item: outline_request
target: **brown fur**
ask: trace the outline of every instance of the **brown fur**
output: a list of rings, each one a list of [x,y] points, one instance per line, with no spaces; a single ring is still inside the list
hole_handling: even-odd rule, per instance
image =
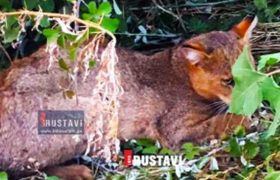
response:
[[[238,124],[248,125],[247,120],[242,117],[217,111],[213,105],[218,101],[230,103],[231,87],[225,83],[231,78],[231,67],[237,58],[247,40],[240,36],[241,29],[248,30],[241,25],[235,27],[232,31],[226,32],[217,31],[201,35],[184,42],[178,46],[150,56],[118,48],[117,53],[120,59],[117,68],[121,77],[121,84],[124,89],[124,95],[120,97],[121,108],[119,114],[119,137],[128,139],[146,137],[159,140],[163,145],[173,148],[178,148],[184,141],[191,141],[200,143],[215,138],[219,138],[225,133],[230,131]],[[96,118],[95,105],[91,98],[91,90],[95,83],[94,79],[96,72],[92,72],[86,82],[82,82],[82,77],[79,77],[78,91],[79,97],[79,104],[74,100],[62,99],[62,91],[59,87],[60,79],[66,75],[55,65],[49,73],[47,69],[48,63],[45,59],[49,58],[42,48],[39,51],[24,59],[16,62],[4,73],[0,77],[0,142],[5,145],[0,147],[0,169],[7,170],[18,170],[31,163],[27,160],[32,158],[40,163],[40,168],[60,163],[84,151],[86,147],[86,136],[81,136],[81,141],[77,142],[69,135],[37,135],[37,110],[48,109],[63,110],[80,109],[85,111],[86,119],[86,133],[94,132],[96,128],[93,122]],[[52,173],[66,178],[68,174],[62,175],[60,170]],[[75,172],[88,175],[87,170],[79,171],[72,171]]]

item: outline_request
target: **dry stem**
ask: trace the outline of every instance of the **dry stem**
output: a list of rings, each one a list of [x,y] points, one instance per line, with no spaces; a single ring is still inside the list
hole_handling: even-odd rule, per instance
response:
[[[21,15],[36,16],[41,15],[50,17],[54,17],[64,19],[70,19],[78,23],[86,25],[86,26],[95,28],[101,31],[101,32],[105,32],[107,34],[111,37],[113,42],[116,42],[116,39],[113,33],[102,27],[100,25],[93,22],[85,21],[76,17],[72,15],[55,13],[45,12],[30,11],[26,10],[20,10],[22,11],[12,12],[0,12],[0,19],[6,16],[23,16]]]

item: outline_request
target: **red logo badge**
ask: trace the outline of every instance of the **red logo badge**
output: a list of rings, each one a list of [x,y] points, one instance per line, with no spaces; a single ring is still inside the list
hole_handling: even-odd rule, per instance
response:
[[[131,149],[127,149],[125,150],[124,151],[124,165],[128,167],[132,166],[133,152]]]
[[[40,112],[40,123],[41,127],[45,127],[46,119],[46,113],[44,112]]]

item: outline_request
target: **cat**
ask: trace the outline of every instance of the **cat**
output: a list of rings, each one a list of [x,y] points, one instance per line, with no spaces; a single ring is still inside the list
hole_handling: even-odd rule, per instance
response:
[[[178,150],[183,143],[188,141],[202,143],[214,138],[218,138],[231,131],[239,124],[249,127],[249,123],[246,117],[226,113],[234,83],[231,68],[245,45],[249,45],[249,39],[258,19],[246,18],[227,32],[215,31],[197,36],[183,42],[177,46],[149,56],[117,47],[117,54],[119,58],[117,70],[120,74],[120,81],[125,93],[120,98],[119,122],[118,135],[120,139],[149,138],[160,141],[163,146]],[[91,90],[94,85],[94,79],[96,72],[93,71],[85,82],[81,81],[83,77],[78,77],[78,86],[79,104],[73,99],[63,99],[59,82],[65,75],[56,64],[51,71],[47,71],[48,63],[48,55],[42,47],[35,53],[16,62],[0,76],[0,142],[5,145],[0,147],[0,169],[19,173],[28,165],[37,162],[36,168],[41,169],[61,163],[76,155],[84,152],[88,144],[86,135],[80,136],[80,141],[76,141],[69,135],[38,135],[37,124],[37,114],[39,110],[49,109],[60,110],[75,110],[80,109],[85,112],[86,122],[85,133],[94,132],[97,126],[93,123],[96,117],[95,105],[91,98]],[[90,171],[80,166],[71,166],[66,171],[61,168],[51,168],[46,172],[67,179],[70,172],[72,177],[83,177],[87,180],[91,178]]]
[[[234,85],[234,81],[231,72],[231,68],[243,49],[244,45],[249,45],[249,41],[253,29],[257,23],[257,19],[247,18],[235,26],[229,32],[216,31],[200,35],[184,42],[174,48],[162,52],[149,57],[135,57],[134,53],[131,57],[128,51],[121,51],[121,57],[129,57],[121,60],[120,64],[128,65],[133,69],[129,77],[124,77],[125,80],[133,79],[137,84],[138,89],[134,90],[139,93],[139,100],[134,102],[135,104],[133,113],[129,116],[121,112],[120,125],[120,132],[121,138],[131,137],[135,138],[148,137],[159,140],[163,145],[174,149],[179,148],[182,143],[188,141],[200,143],[205,142],[208,140],[221,137],[239,124],[243,124],[246,128],[250,125],[245,117],[226,113],[230,101],[232,89]],[[155,103],[144,103],[146,96],[150,96],[148,100]],[[133,87],[125,87],[125,92],[130,92]],[[127,102],[130,100],[124,96],[122,102]],[[155,93],[145,94],[149,90]],[[148,106],[143,110],[143,104]],[[132,62],[131,59],[139,59]],[[127,106],[123,109],[131,108]]]

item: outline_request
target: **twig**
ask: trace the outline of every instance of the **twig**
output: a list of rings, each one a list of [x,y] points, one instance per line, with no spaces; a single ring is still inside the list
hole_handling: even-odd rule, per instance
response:
[[[157,7],[163,11],[171,15],[177,19],[178,20],[180,20],[180,17],[171,11],[168,10],[164,8],[155,1],[157,0],[152,0],[152,1],[155,5]]]
[[[11,64],[12,62],[12,60],[10,56],[6,50],[0,42],[0,48],[4,53],[6,57],[7,57],[10,62]]]
[[[86,21],[79,19],[79,18],[72,15],[62,14],[57,13],[43,12],[30,11],[26,10],[21,10],[23,11],[11,12],[4,12],[6,13],[0,12],[0,18],[2,18],[6,16],[23,16],[21,15],[36,16],[41,15],[50,17],[54,17],[66,19],[70,19],[78,23],[83,24],[87,26],[95,28],[101,31],[101,32],[105,32],[107,34],[111,37],[113,42],[115,43],[116,41],[116,39],[113,33],[102,27],[100,25],[93,22]]]
[[[73,7],[73,11],[76,17],[79,18],[80,10],[80,6],[81,0],[77,0],[76,2],[75,0]],[[78,23],[76,21],[75,26],[75,31],[78,31],[79,27]]]
[[[182,36],[182,34],[152,34],[151,32],[151,34],[135,33],[130,33],[126,32],[128,33],[114,33],[115,35],[119,35],[134,36],[140,36],[155,37],[167,37],[169,38]]]
[[[184,31],[186,32],[186,30],[184,22],[180,17],[171,11],[168,10],[164,8],[155,1],[157,0],[152,0],[152,1],[156,6],[157,7],[163,11],[171,15],[177,19],[180,23]]]
[[[239,2],[241,0],[225,0],[223,1],[207,3],[194,3],[187,1],[186,3],[177,5],[164,6],[165,9],[174,8],[191,7],[198,7],[213,6],[229,3]],[[157,7],[142,7],[140,8],[136,7],[132,7],[134,8],[129,8],[129,10],[150,10],[155,8]]]
[[[277,74],[279,74],[280,73],[280,69],[278,69],[276,70],[271,72],[265,75],[270,76]]]

